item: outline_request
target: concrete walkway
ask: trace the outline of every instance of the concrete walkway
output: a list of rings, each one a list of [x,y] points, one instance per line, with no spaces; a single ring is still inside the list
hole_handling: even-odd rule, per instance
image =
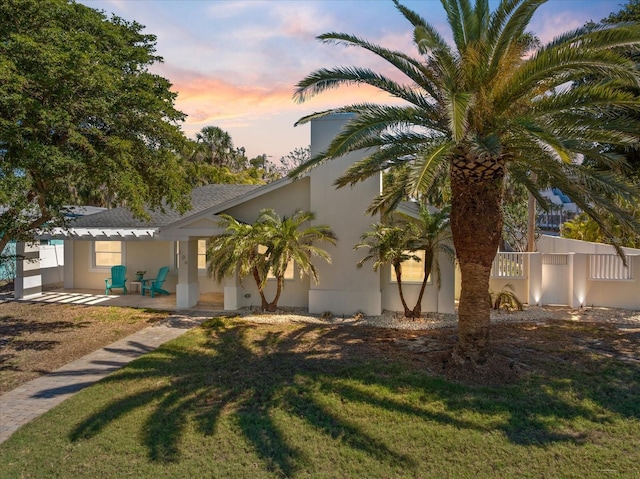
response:
[[[89,354],[51,373],[44,375],[0,396],[0,444],[8,439],[18,428],[51,409],[80,390],[91,385],[127,364],[134,359],[157,348],[162,344],[179,336],[211,316],[187,315],[175,315],[158,324],[139,331],[106,347]]]

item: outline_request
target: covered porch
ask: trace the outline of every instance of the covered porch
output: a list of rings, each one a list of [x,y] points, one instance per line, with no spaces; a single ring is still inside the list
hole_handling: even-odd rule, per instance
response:
[[[165,295],[157,295],[154,299],[147,295],[143,296],[136,292],[127,295],[119,294],[104,295],[104,290],[88,289],[81,289],[53,288],[44,290],[39,294],[32,295],[22,300],[35,303],[51,303],[72,304],[92,306],[105,306],[126,307],[142,309],[150,309],[166,311],[186,311],[219,312],[224,311],[224,302],[223,293],[213,292],[201,294],[198,301],[195,305],[184,308],[178,308],[175,294]]]

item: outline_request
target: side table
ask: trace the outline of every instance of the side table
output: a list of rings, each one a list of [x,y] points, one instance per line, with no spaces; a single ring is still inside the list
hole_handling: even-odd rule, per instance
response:
[[[141,285],[142,287],[142,282],[140,281],[131,281],[130,284],[130,290],[132,294],[133,292],[134,286],[136,287],[138,292],[141,294],[142,294],[142,290]]]

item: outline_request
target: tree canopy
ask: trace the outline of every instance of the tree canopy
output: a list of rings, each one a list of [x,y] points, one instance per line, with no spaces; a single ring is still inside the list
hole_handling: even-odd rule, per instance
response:
[[[5,209],[0,215],[0,252],[9,239],[31,239],[35,229],[62,224],[66,206],[76,204],[92,194],[102,195],[128,208],[138,217],[145,217],[147,208],[162,208],[165,204],[184,212],[189,206],[189,186],[182,159],[187,141],[179,126],[186,116],[174,107],[175,95],[168,80],[151,72],[148,68],[163,59],[155,53],[156,37],[143,32],[144,26],[65,0],[4,0],[0,5],[0,161],[0,203]]]
[[[193,186],[215,183],[238,184],[263,184],[278,179],[285,173],[269,160],[266,154],[262,154],[250,159],[246,155],[245,147],[235,147],[232,139],[229,133],[216,126],[204,126],[196,135],[196,140],[191,142],[191,151],[187,163],[190,181]]]

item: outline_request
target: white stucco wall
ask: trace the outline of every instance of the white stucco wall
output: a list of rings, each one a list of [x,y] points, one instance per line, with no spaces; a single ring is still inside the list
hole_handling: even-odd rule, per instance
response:
[[[312,170],[309,174],[311,180],[310,191],[310,209],[317,213],[317,224],[328,224],[338,237],[338,247],[329,249],[332,256],[332,265],[321,262],[317,265],[320,278],[320,285],[310,284],[309,309],[312,313],[330,312],[336,314],[351,314],[358,311],[376,315],[381,313],[381,292],[380,275],[371,268],[356,268],[363,252],[353,252],[353,246],[358,243],[362,234],[370,228],[371,223],[379,221],[379,215],[371,216],[365,212],[373,198],[381,192],[381,176],[377,174],[355,186],[336,189],[334,182],[355,162],[365,156],[365,152],[355,152],[344,157],[326,162]],[[327,148],[332,139],[338,134],[351,115],[344,114],[325,117],[311,122],[311,152],[312,156]]]
[[[253,200],[247,201],[238,206],[230,208],[223,212],[232,216],[239,221],[247,223],[253,223],[256,219],[261,209],[270,208],[276,211],[279,215],[290,216],[297,210],[310,210],[309,195],[309,178],[305,177],[279,188],[264,194]]]
[[[600,254],[616,254],[615,248],[611,245],[570,239],[547,235],[543,235],[536,241],[537,251],[544,253],[562,253],[560,254],[573,253]],[[640,254],[640,249],[627,248],[625,247],[621,249],[627,254]]]

